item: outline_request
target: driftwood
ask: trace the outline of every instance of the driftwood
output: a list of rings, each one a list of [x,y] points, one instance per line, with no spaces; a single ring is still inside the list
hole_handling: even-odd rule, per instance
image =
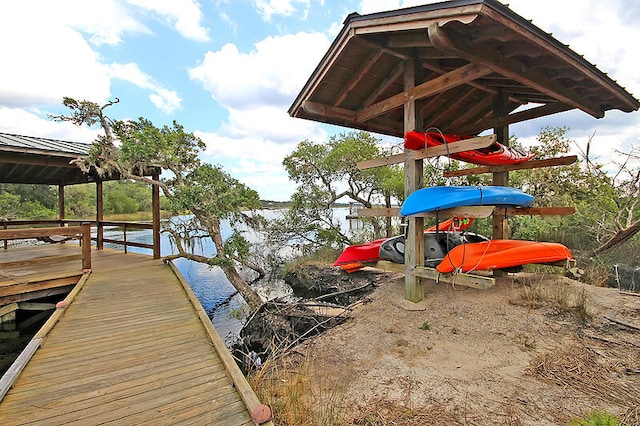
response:
[[[332,293],[324,295],[314,298],[314,300],[318,301],[330,299],[339,296],[354,293],[365,290],[366,289],[371,286],[372,288],[373,284],[374,283],[370,282],[358,287]]]
[[[625,242],[631,238],[640,231],[640,221],[636,221],[635,223],[628,227],[624,229],[619,231],[610,239],[599,247],[593,250],[592,255],[598,254],[612,249],[620,245]]]
[[[640,331],[640,327],[634,325],[618,320],[605,316],[604,318],[609,321],[614,323],[631,329],[636,331]]]

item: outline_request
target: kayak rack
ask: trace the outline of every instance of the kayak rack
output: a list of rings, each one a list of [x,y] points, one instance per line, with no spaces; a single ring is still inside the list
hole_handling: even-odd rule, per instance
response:
[[[406,265],[383,260],[379,260],[373,267],[389,271],[403,273],[406,275],[412,275],[416,277],[434,280],[437,282],[442,282],[483,290],[487,289],[495,285],[495,278],[491,277],[465,273],[459,273],[443,274],[439,272],[434,268],[421,266],[407,267]]]

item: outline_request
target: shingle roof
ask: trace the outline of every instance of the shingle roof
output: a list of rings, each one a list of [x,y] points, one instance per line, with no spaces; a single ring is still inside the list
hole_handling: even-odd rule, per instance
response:
[[[573,50],[496,0],[456,0],[366,15],[352,14],[347,17],[340,32],[289,109],[291,116],[401,137],[404,133],[404,106],[408,97],[416,100],[423,121],[418,124],[424,128],[435,126],[446,133],[477,134],[488,129],[572,109],[579,109],[597,118],[603,117],[606,111],[616,109],[627,112],[636,111],[640,106],[640,102],[610,77]],[[406,65],[410,62],[415,64],[415,90],[405,90]],[[538,106],[526,112],[513,112],[524,105]],[[504,105],[506,111],[497,110],[495,105]]]

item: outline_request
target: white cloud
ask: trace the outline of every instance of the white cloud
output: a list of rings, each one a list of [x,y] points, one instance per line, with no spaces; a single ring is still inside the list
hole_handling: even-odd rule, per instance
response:
[[[303,13],[306,18],[310,4],[310,0],[254,0],[255,8],[265,21],[270,21],[274,15],[291,16],[299,10],[297,6],[299,5],[303,7]]]
[[[46,112],[39,110],[30,111],[19,108],[13,108],[0,106],[0,130],[4,133],[43,137],[64,140],[79,142],[90,143],[94,141],[99,133],[99,129],[90,129],[85,126],[78,127],[71,123],[67,122],[57,122],[47,118],[42,118],[47,116]]]
[[[442,0],[430,0],[432,1],[424,0],[362,0],[360,3],[360,14],[366,14],[394,10],[400,8],[411,7],[426,4],[438,2]]]
[[[127,0],[128,3],[157,14],[170,23],[183,37],[197,41],[209,41],[208,29],[202,26],[201,22],[203,18],[199,3],[193,0]]]
[[[328,136],[319,123],[306,120],[295,119],[288,116],[287,112],[272,106],[265,106],[248,110],[229,110],[229,121],[216,133],[194,132],[207,144],[204,160],[216,164],[222,164],[229,173],[260,193],[262,199],[279,200],[287,200],[296,188],[289,180],[282,164],[283,159],[292,152],[301,140],[310,139],[319,142],[326,141]]]
[[[0,104],[17,106],[60,104],[63,96],[102,100],[109,96],[109,82],[108,69],[99,62],[97,55],[79,33],[65,26],[55,22],[20,19],[20,16],[3,14],[0,6],[0,37],[3,41],[0,45],[0,55],[3,59],[3,65],[0,69]]]
[[[181,100],[177,93],[160,85],[134,63],[109,65],[102,63],[99,55],[73,26],[92,31],[92,39],[107,43],[119,43],[121,31],[143,28],[126,22],[133,22],[114,1],[98,2],[94,8],[88,8],[89,2],[68,0],[55,3],[56,7],[51,7],[52,2],[8,2],[0,4],[0,38],[4,40],[19,40],[19,43],[0,43],[0,56],[5,62],[14,65],[0,67],[0,104],[11,106],[28,106],[60,105],[64,96],[90,100],[100,103],[111,97],[110,87],[112,78],[118,78],[153,92],[149,97],[153,104],[168,115],[181,108]],[[37,6],[43,6],[47,20],[40,13],[31,19],[31,10]],[[98,25],[91,25],[97,17],[102,17]],[[20,7],[6,7],[10,4],[19,3]]]
[[[533,24],[552,34],[554,38],[565,44],[606,73],[636,96],[640,96],[640,76],[636,71],[640,65],[637,42],[640,38],[640,28],[636,25],[625,25],[623,21],[627,19],[629,13],[640,14],[640,5],[634,1],[632,6],[626,2],[604,2],[592,0],[569,1],[541,0],[534,2],[527,0],[510,0],[509,7],[514,11],[527,19],[532,19]]]
[[[328,47],[330,42],[323,34],[298,33],[298,34],[267,38],[255,44],[255,49],[248,53],[241,53],[234,44],[226,44],[219,51],[206,53],[204,58],[199,65],[189,70],[191,80],[200,81],[213,98],[228,109],[254,108],[261,105],[277,105],[284,109],[288,107],[304,84]]]
[[[173,113],[181,108],[182,100],[175,91],[164,88],[158,83],[148,74],[139,69],[138,65],[134,63],[122,64],[114,64],[110,66],[110,73],[111,77],[127,81],[141,88],[150,90],[154,93],[148,96],[152,103],[160,110],[169,115]]]

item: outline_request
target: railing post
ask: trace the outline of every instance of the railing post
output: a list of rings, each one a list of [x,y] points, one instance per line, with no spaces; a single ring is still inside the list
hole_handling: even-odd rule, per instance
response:
[[[123,228],[123,239],[124,253],[126,254],[128,253],[127,238],[127,223],[124,223]]]
[[[82,250],[82,266],[83,270],[91,269],[91,225],[85,222],[81,224],[82,232],[82,238],[81,242]]]
[[[96,183],[96,211],[97,233],[97,249],[100,250],[104,249],[103,242],[104,237],[103,212],[103,186],[102,181],[98,180]]]
[[[160,236],[160,192],[159,185],[153,183],[152,188],[152,204],[153,226],[152,230],[153,246],[153,255],[154,259],[158,259],[161,257]],[[160,177],[160,173],[159,170],[153,173],[153,181],[159,181]]]

